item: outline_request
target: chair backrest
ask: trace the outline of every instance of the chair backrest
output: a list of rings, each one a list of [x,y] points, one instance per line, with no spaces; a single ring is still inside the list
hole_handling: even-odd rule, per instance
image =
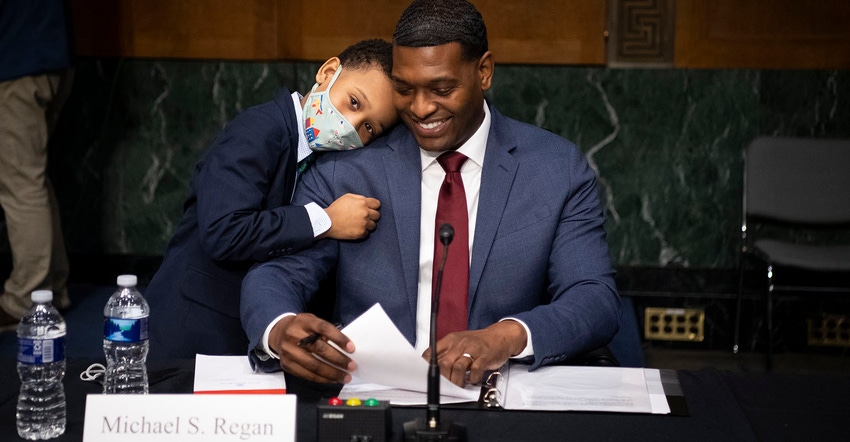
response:
[[[784,222],[814,224],[836,224],[850,222],[850,140],[777,137],[758,137],[745,149],[744,202],[744,216],[755,216]]]

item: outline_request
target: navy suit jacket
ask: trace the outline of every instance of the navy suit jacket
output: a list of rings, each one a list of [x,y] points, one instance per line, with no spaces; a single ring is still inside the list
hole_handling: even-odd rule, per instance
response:
[[[491,106],[492,119],[482,173],[479,205],[470,268],[468,328],[482,329],[509,315],[525,322],[533,338],[535,359],[533,367],[562,361],[607,344],[619,327],[620,306],[603,226],[604,220],[597,193],[596,176],[580,150],[570,142],[544,130],[502,116]],[[243,281],[242,320],[253,350],[260,343],[264,330],[274,318],[284,312],[302,312],[323,277],[337,264],[337,296],[335,317],[346,324],[378,302],[411,344],[415,343],[419,250],[421,160],[418,145],[408,129],[401,125],[385,137],[360,150],[324,157],[306,174],[296,193],[296,202],[318,201],[328,204],[347,191],[374,197],[382,201],[380,222],[367,239],[354,242],[320,241],[312,248],[254,266]],[[274,369],[277,361],[262,361],[250,352],[263,369]]]
[[[300,127],[289,89],[279,90],[273,100],[250,108],[238,115],[221,131],[204,157],[196,166],[192,190],[184,205],[184,214],[168,246],[162,265],[145,291],[151,310],[149,326],[152,358],[192,358],[196,353],[213,354],[244,354],[247,339],[239,321],[239,298],[242,279],[252,264],[283,254],[292,253],[312,245],[313,231],[305,208],[289,205],[296,181],[298,134]]]

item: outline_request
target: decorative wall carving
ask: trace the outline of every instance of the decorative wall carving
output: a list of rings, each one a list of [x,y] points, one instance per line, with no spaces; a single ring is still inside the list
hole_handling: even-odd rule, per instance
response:
[[[640,65],[648,65],[669,66],[673,63],[674,21],[675,13],[673,0],[609,0],[609,64],[613,66]]]

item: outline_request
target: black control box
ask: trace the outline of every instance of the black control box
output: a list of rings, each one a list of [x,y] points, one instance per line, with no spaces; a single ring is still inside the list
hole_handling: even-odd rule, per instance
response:
[[[322,404],[317,406],[318,420],[318,442],[385,442],[390,440],[391,427],[391,411],[389,401],[377,401],[372,398],[363,402],[349,400],[344,402],[331,400],[327,405]]]

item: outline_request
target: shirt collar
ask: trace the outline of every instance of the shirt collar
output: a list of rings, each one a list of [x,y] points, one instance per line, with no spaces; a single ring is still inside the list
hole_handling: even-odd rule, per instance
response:
[[[468,159],[482,168],[488,139],[491,122],[491,115],[486,100],[483,105],[485,116],[479,127],[467,141],[456,150],[469,158]],[[420,152],[422,167],[423,171],[436,162],[436,158],[444,152],[434,152],[426,151],[420,148]]]
[[[312,153],[312,151],[309,147],[305,132],[301,129],[304,125],[303,118],[303,109],[301,103],[301,99],[304,97],[298,92],[293,92],[291,95],[294,105],[298,126],[298,144],[297,161],[300,162]]]

